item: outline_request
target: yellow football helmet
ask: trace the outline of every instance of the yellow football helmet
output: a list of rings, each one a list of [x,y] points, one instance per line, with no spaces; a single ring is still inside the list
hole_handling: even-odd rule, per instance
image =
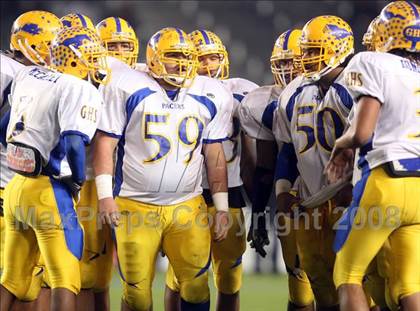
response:
[[[79,27],[73,28],[65,28],[58,33],[51,44],[51,66],[55,69],[61,72],[73,75],[82,79],[92,80],[98,83],[105,84],[109,81],[110,75],[110,70],[107,64],[106,58],[107,54],[97,33],[89,28]]]
[[[352,31],[348,23],[339,17],[328,15],[324,15],[312,19],[306,23],[302,30],[302,35],[299,43],[302,53],[301,62],[304,76],[315,81],[335,68],[345,61],[349,55],[354,54],[354,39]]]
[[[46,66],[49,53],[49,49],[51,42],[54,37],[62,27],[62,24],[58,17],[52,13],[44,11],[29,11],[19,16],[14,22],[11,30],[10,49],[13,51],[19,51],[30,61],[35,64]]]
[[[274,45],[270,61],[271,65],[271,69],[276,85],[284,87],[294,79],[298,75],[302,73],[300,62],[301,51],[299,45],[299,41],[303,31],[299,29],[291,29],[281,34],[277,39]]]
[[[97,24],[96,29],[99,35],[99,36],[104,43],[109,55],[119,59],[124,62],[133,67],[137,61],[139,50],[139,45],[137,37],[135,32],[132,26],[125,20],[119,17],[108,17]],[[109,48],[109,43],[122,43],[127,41],[130,45],[130,49],[125,51],[115,51]]]
[[[63,26],[67,28],[78,27],[83,27],[88,28],[95,31],[95,27],[91,19],[87,16],[82,14],[76,13],[71,13],[64,16],[60,19],[63,24]]]
[[[162,79],[169,84],[178,87],[186,87],[192,80],[195,77],[198,64],[197,59],[197,52],[193,43],[185,32],[178,28],[165,28],[155,33],[150,39],[147,46],[146,55],[146,62],[152,76],[159,79]],[[173,53],[182,53],[185,58],[177,58],[169,55]],[[175,72],[168,72],[166,65],[173,66]]]
[[[373,40],[374,35],[377,30],[377,24],[379,20],[379,16],[378,16],[374,18],[369,25],[366,32],[363,36],[362,40],[362,44],[365,46],[368,51],[374,51]]]
[[[201,68],[206,70],[209,77],[221,79],[227,79],[229,76],[229,64],[228,53],[221,39],[214,33],[210,31],[206,30],[195,30],[189,34],[190,39],[192,40],[196,48],[198,53],[198,57],[213,54],[219,55],[220,62],[219,65],[204,65],[198,64],[203,67]]]
[[[383,8],[379,16],[379,19],[377,23],[377,34],[374,34],[373,43],[375,50],[381,52],[387,52],[396,49],[402,49],[411,52],[420,52],[420,7],[409,1],[396,1],[390,3]]]

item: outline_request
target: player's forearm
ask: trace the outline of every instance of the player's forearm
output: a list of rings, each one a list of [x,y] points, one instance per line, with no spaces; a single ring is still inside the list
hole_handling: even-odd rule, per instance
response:
[[[93,144],[93,167],[95,178],[95,182],[97,190],[98,198],[100,200],[113,197],[113,171],[114,167],[113,158],[113,154],[118,141],[117,139],[110,137],[103,133],[97,131]]]
[[[204,151],[206,167],[209,186],[210,191],[213,195],[218,192],[227,192],[228,187],[227,180],[227,169],[225,156],[222,145],[221,143],[215,143],[211,144],[204,145]]]
[[[114,168],[114,164],[113,157],[115,148],[118,142],[118,140],[114,138],[110,137],[103,133],[97,132],[93,141],[93,167],[94,175],[97,176],[105,174],[113,175]]]
[[[367,96],[362,96],[358,102],[355,117],[351,125],[344,135],[339,138],[336,142],[336,147],[339,148],[345,149],[349,148],[353,149],[361,147],[367,143],[371,139],[376,126],[377,121],[379,113],[381,107],[381,103],[375,98]]]
[[[265,208],[266,207],[272,191],[274,175],[274,169],[276,162],[277,147],[275,141],[265,141],[257,140],[257,166],[253,178],[252,212],[255,213],[264,212]]]
[[[214,143],[212,144],[208,144],[204,146],[204,151],[206,167],[208,182],[210,190],[215,207],[217,211],[227,211],[229,206],[228,203],[228,194],[227,169],[225,156],[222,145],[221,143]]]
[[[253,177],[255,172],[256,166],[256,151],[254,139],[246,135],[242,131],[241,136],[241,147],[240,174],[246,191],[249,196],[252,192],[253,184]]]

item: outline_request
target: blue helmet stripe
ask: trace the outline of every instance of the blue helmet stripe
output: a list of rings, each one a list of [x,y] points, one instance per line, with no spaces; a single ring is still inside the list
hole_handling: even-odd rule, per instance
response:
[[[118,32],[122,32],[121,23],[119,18],[118,17],[114,17],[114,18],[116,25],[116,31]]]
[[[83,16],[83,15],[76,13],[77,16],[80,20],[82,24],[82,26],[86,28],[87,27],[87,23],[84,17]]]
[[[179,35],[180,42],[183,43],[185,42],[185,40],[181,30],[179,28],[175,28],[175,29]]]
[[[288,30],[286,33],[285,39],[283,45],[283,50],[288,50],[288,46],[289,38],[291,34],[292,30]]]
[[[410,1],[406,1],[409,6],[410,4],[410,6],[413,10],[414,14],[417,20],[418,19],[420,18],[420,15],[415,5]]]
[[[206,44],[210,44],[210,40],[205,30],[199,30],[203,37]]]

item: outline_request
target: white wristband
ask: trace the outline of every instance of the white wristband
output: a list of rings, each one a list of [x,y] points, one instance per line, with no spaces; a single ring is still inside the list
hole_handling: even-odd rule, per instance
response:
[[[98,201],[99,200],[106,198],[113,197],[112,175],[106,174],[102,174],[95,177],[95,181],[97,190]]]
[[[281,193],[288,192],[290,191],[292,186],[290,182],[291,181],[289,181],[285,179],[280,179],[276,181],[275,186],[275,191],[276,197]]]
[[[214,194],[212,194],[212,199],[215,207],[218,212],[221,211],[223,211],[228,212],[229,210],[228,196],[228,192],[218,192]]]

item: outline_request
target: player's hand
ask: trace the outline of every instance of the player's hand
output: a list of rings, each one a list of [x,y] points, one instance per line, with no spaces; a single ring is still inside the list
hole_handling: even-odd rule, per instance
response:
[[[83,185],[73,180],[72,175],[67,175],[69,176],[63,176],[59,178],[60,183],[61,182],[67,187],[76,203],[76,204],[79,202],[80,198],[80,193],[82,186]]]
[[[252,214],[251,226],[247,237],[247,241],[250,242],[250,247],[255,249],[255,250],[260,256],[265,257],[267,253],[264,248],[264,247],[270,243],[266,226],[266,222],[265,215]]]
[[[300,201],[301,201],[299,197],[295,196],[290,193],[286,192],[283,192],[278,195],[276,199],[277,201],[277,213],[281,213],[290,216],[293,214],[293,207],[299,205]]]
[[[354,153],[353,149],[345,149],[341,148],[336,145],[333,150],[329,161],[325,169],[325,173],[329,182],[334,183],[340,180],[346,175],[353,170]]]
[[[229,228],[229,215],[227,211],[217,211],[215,215],[214,232],[213,241],[218,242],[223,241],[227,236]]]
[[[99,213],[102,224],[108,224],[108,225],[117,227],[119,224],[120,218],[120,214],[118,210],[118,206],[113,198],[106,198],[99,200],[98,204],[99,212]]]

